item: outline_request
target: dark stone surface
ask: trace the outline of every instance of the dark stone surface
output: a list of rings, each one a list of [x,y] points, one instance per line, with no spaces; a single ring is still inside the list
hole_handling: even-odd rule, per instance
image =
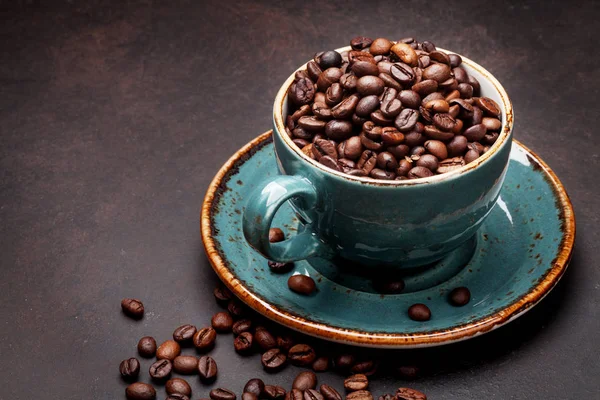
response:
[[[556,290],[530,313],[505,328],[471,341],[437,349],[397,353],[399,359],[422,359],[430,368],[420,380],[407,384],[427,393],[433,399],[556,399],[599,398],[600,270],[598,266],[598,163],[600,151],[597,128],[600,73],[597,49],[598,3],[553,1],[514,5],[477,1],[379,2],[331,1],[320,3],[248,1],[235,4],[224,1],[19,1],[0,2],[0,352],[4,363],[0,397],[14,399],[123,399],[125,384],[118,376],[119,361],[135,355],[137,339],[148,334],[165,341],[179,324],[208,325],[212,313],[218,310],[211,293],[216,281],[204,255],[199,236],[198,212],[209,181],[223,162],[242,145],[271,126],[272,99],[287,74],[316,51],[345,45],[354,35],[422,38],[470,57],[491,70],[511,94],[516,114],[515,136],[543,157],[560,177],[570,193],[578,218],[578,234],[572,266]],[[289,388],[298,369],[291,367],[281,374],[269,377],[261,370],[259,357],[241,358],[233,352],[231,336],[221,337],[212,355],[219,363],[220,377],[214,385],[204,386],[191,377],[195,398],[206,397],[210,388],[221,386],[240,392],[246,380],[255,375]],[[120,313],[120,299],[126,297],[142,298],[146,307],[145,319],[135,322]],[[383,373],[371,386],[377,396],[407,383]],[[324,373],[319,379],[341,390],[343,377]],[[142,381],[148,381],[148,359],[142,362]],[[158,398],[166,397],[161,387]]]

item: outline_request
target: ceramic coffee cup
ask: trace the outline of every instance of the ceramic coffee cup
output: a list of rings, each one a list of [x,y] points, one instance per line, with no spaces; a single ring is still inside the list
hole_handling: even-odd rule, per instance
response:
[[[396,181],[385,181],[347,175],[329,168],[306,156],[286,133],[284,124],[288,111],[287,91],[294,79],[294,73],[287,79],[277,94],[274,105],[274,120],[273,139],[280,175],[274,178],[266,178],[260,187],[255,188],[246,205],[243,218],[243,232],[250,245],[269,260],[287,262],[314,257],[338,257],[369,266],[382,265],[406,268],[424,265],[439,260],[473,236],[497,201],[507,168],[512,139],[513,111],[508,95],[499,82],[485,68],[462,56],[462,67],[480,82],[481,95],[495,100],[501,107],[502,126],[499,137],[487,152],[471,163],[447,173],[419,179]],[[278,209],[284,202],[289,202],[302,222],[303,228],[283,242],[270,243],[268,237],[272,220]],[[336,50],[349,51],[349,47]]]

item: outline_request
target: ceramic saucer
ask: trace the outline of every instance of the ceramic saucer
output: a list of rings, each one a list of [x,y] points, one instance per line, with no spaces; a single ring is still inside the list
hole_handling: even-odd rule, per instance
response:
[[[257,183],[278,173],[270,131],[258,137],[234,154],[218,173],[209,187],[202,209],[201,233],[207,255],[215,271],[228,288],[250,307],[281,324],[316,337],[361,346],[397,348],[434,346],[468,339],[495,329],[522,315],[541,300],[557,283],[565,271],[571,256],[575,233],[575,221],[572,206],[560,181],[542,160],[519,142],[514,141],[507,175],[499,200],[475,238],[432,268],[412,272],[410,276],[403,276],[407,286],[402,294],[382,295],[373,290],[372,282],[344,262],[318,259],[296,262],[294,270],[286,274],[275,274],[269,270],[266,260],[247,244],[242,234],[241,223],[245,202]],[[287,286],[287,278],[294,273],[310,274],[317,283],[318,290],[311,296],[301,296],[290,291]],[[282,206],[274,221],[274,226],[281,227],[288,237],[303,228],[290,207]],[[414,303],[426,303],[432,311],[432,318],[425,323],[409,320],[406,309]],[[449,291],[458,286],[467,286],[471,292],[471,301],[463,307],[454,307],[447,300]]]

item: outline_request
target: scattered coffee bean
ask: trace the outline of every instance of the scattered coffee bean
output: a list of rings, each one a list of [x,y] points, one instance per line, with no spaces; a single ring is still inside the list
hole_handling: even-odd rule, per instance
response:
[[[144,305],[140,300],[128,298],[126,298],[121,301],[121,306],[124,313],[128,316],[134,319],[141,319],[144,314]]]
[[[330,361],[329,357],[324,356],[320,356],[322,357],[319,357],[313,362],[312,367],[313,371],[318,372],[324,372],[328,370],[329,369]]]
[[[263,351],[266,351],[277,347],[277,341],[264,327],[260,326],[256,328],[254,335],[254,340]]]
[[[244,392],[242,395],[241,399],[244,400],[259,400],[258,396],[252,393]]]
[[[292,384],[292,388],[302,390],[300,391],[305,391],[309,389],[315,389],[317,384],[317,377],[315,373],[311,371],[303,371],[297,375]]]
[[[176,341],[172,340],[167,340],[158,347],[156,351],[156,355],[157,359],[166,359],[172,361],[179,355],[181,351],[181,347]]]
[[[166,382],[165,387],[167,394],[182,394],[189,397],[192,391],[191,387],[188,382],[183,379],[179,378],[172,378]]]
[[[268,261],[268,266],[271,271],[275,273],[286,273],[292,270],[294,266],[294,262],[282,263],[272,261]]]
[[[264,382],[260,379],[256,378],[253,378],[248,381],[244,387],[243,391],[246,392],[251,393],[255,395],[260,397],[264,391],[265,387],[265,386]]]
[[[385,394],[381,396],[379,396],[378,400],[395,400],[395,395],[389,394]]]
[[[214,346],[216,339],[216,331],[212,327],[208,327],[197,331],[193,337],[193,343],[197,350],[202,351],[200,352],[205,352],[209,350]]]
[[[217,332],[222,333],[230,332],[232,328],[233,324],[233,318],[229,312],[221,312],[214,314],[211,320],[211,325]]]
[[[237,318],[241,318],[246,315],[247,310],[245,305],[238,300],[236,299],[232,299],[228,304],[227,308],[232,317]]]
[[[427,400],[427,396],[421,392],[417,390],[409,388],[399,388],[396,392],[396,399],[399,400]]]
[[[408,314],[411,319],[417,321],[428,321],[431,317],[431,313],[429,309],[425,304],[418,303],[411,306],[408,310]]]
[[[145,383],[140,382],[136,382],[129,385],[126,389],[126,395],[127,399],[132,400],[154,400],[156,397],[156,392],[153,386]]]
[[[350,354],[340,354],[334,358],[334,364],[336,369],[341,372],[345,372],[349,371],[354,364],[355,363],[355,359],[354,355]]]
[[[337,390],[330,386],[323,383],[320,387],[320,392],[324,398],[324,400],[342,400],[342,397]]]
[[[252,349],[253,341],[253,335],[249,332],[243,332],[237,336],[234,340],[234,347],[235,351],[241,354],[248,353]]]
[[[304,400],[324,400],[324,398],[321,394],[321,393],[314,389],[306,389],[308,390],[304,391]]]
[[[166,398],[166,400],[190,400],[190,398],[184,394],[174,393],[169,395]]]
[[[190,324],[186,324],[179,327],[173,332],[173,339],[180,343],[190,342],[197,330],[195,326]]]
[[[306,344],[297,344],[290,349],[288,353],[289,358],[291,363],[298,366],[309,366],[314,362],[316,358],[316,354],[313,348]]]
[[[280,228],[271,228],[269,231],[269,241],[272,243],[281,242],[281,241],[285,240],[285,236],[283,232]]]
[[[230,390],[223,388],[217,388],[210,391],[209,395],[212,400],[236,400],[236,396],[235,393]]]
[[[316,285],[314,281],[311,277],[300,274],[292,275],[288,280],[288,287],[293,291],[299,294],[308,295],[315,291]]]
[[[217,364],[213,358],[209,356],[202,356],[198,361],[197,371],[198,371],[201,380],[206,383],[213,382],[216,378],[218,373],[218,369]]]
[[[170,376],[172,369],[172,362],[166,359],[162,359],[155,362],[150,366],[149,370],[149,374],[152,379],[160,381],[165,379]]]
[[[360,391],[355,391],[350,393],[346,396],[346,400],[373,400],[372,394],[369,391],[365,390],[358,390]]]
[[[146,358],[154,357],[156,353],[157,344],[154,338],[149,336],[145,336],[140,339],[138,343],[137,348],[139,355]]]
[[[119,370],[122,377],[126,380],[132,380],[136,379],[139,375],[140,369],[140,365],[139,361],[135,358],[128,358],[130,359],[124,360],[120,363]]]
[[[273,372],[282,369],[286,365],[287,357],[280,349],[276,348],[267,351],[262,355],[261,360],[263,366],[265,370]]]
[[[283,387],[275,385],[265,385],[264,394],[265,397],[269,400],[282,400],[284,399],[286,395],[286,391]]]
[[[399,376],[405,379],[415,379],[419,374],[419,368],[415,366],[408,365],[406,366],[400,366],[396,368],[396,371]]]
[[[355,391],[364,390],[368,388],[369,382],[367,376],[360,374],[355,374],[345,379],[344,384],[344,388],[348,391]]]
[[[463,306],[467,304],[470,300],[470,292],[468,288],[464,287],[459,287],[454,289],[450,293],[449,298],[452,305],[457,306]]]
[[[185,375],[196,374],[198,367],[198,358],[193,356],[185,355],[181,355],[176,357],[173,361],[173,368],[177,373]]]
[[[283,335],[285,336],[278,336],[276,340],[277,340],[277,347],[281,350],[286,353],[295,345],[295,342],[292,337],[288,335]]]
[[[377,372],[379,364],[377,361],[369,360],[364,360],[358,362],[354,364],[350,370],[351,373],[356,374],[363,374],[367,376],[372,376]]]
[[[226,288],[223,286],[218,286],[214,289],[213,294],[217,303],[218,303],[222,305],[226,305],[233,296],[231,292]]]
[[[242,319],[237,321],[233,324],[232,329],[233,334],[237,336],[244,332],[249,332],[252,328],[252,321],[249,319]]]

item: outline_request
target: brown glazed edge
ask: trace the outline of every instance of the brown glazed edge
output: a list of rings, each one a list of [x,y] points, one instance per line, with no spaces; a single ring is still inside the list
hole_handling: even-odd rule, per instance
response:
[[[533,167],[542,169],[554,192],[562,223],[561,229],[563,234],[559,248],[559,254],[552,262],[552,267],[528,293],[507,307],[485,318],[448,329],[409,334],[394,334],[362,331],[336,327],[308,320],[300,316],[278,309],[253,293],[234,276],[224,260],[220,255],[213,239],[213,226],[211,217],[220,189],[223,179],[235,164],[248,158],[255,147],[270,139],[273,130],[269,130],[251,141],[232,156],[221,168],[209,186],[201,210],[201,235],[206,253],[214,270],[227,287],[246,304],[267,317],[283,325],[307,334],[328,340],[368,347],[405,348],[427,347],[461,341],[493,330],[517,318],[545,297],[558,282],[566,270],[571,259],[575,235],[575,219],[572,204],[563,186],[557,177],[544,161],[527,147],[515,140],[528,154],[528,158],[534,163]]]

